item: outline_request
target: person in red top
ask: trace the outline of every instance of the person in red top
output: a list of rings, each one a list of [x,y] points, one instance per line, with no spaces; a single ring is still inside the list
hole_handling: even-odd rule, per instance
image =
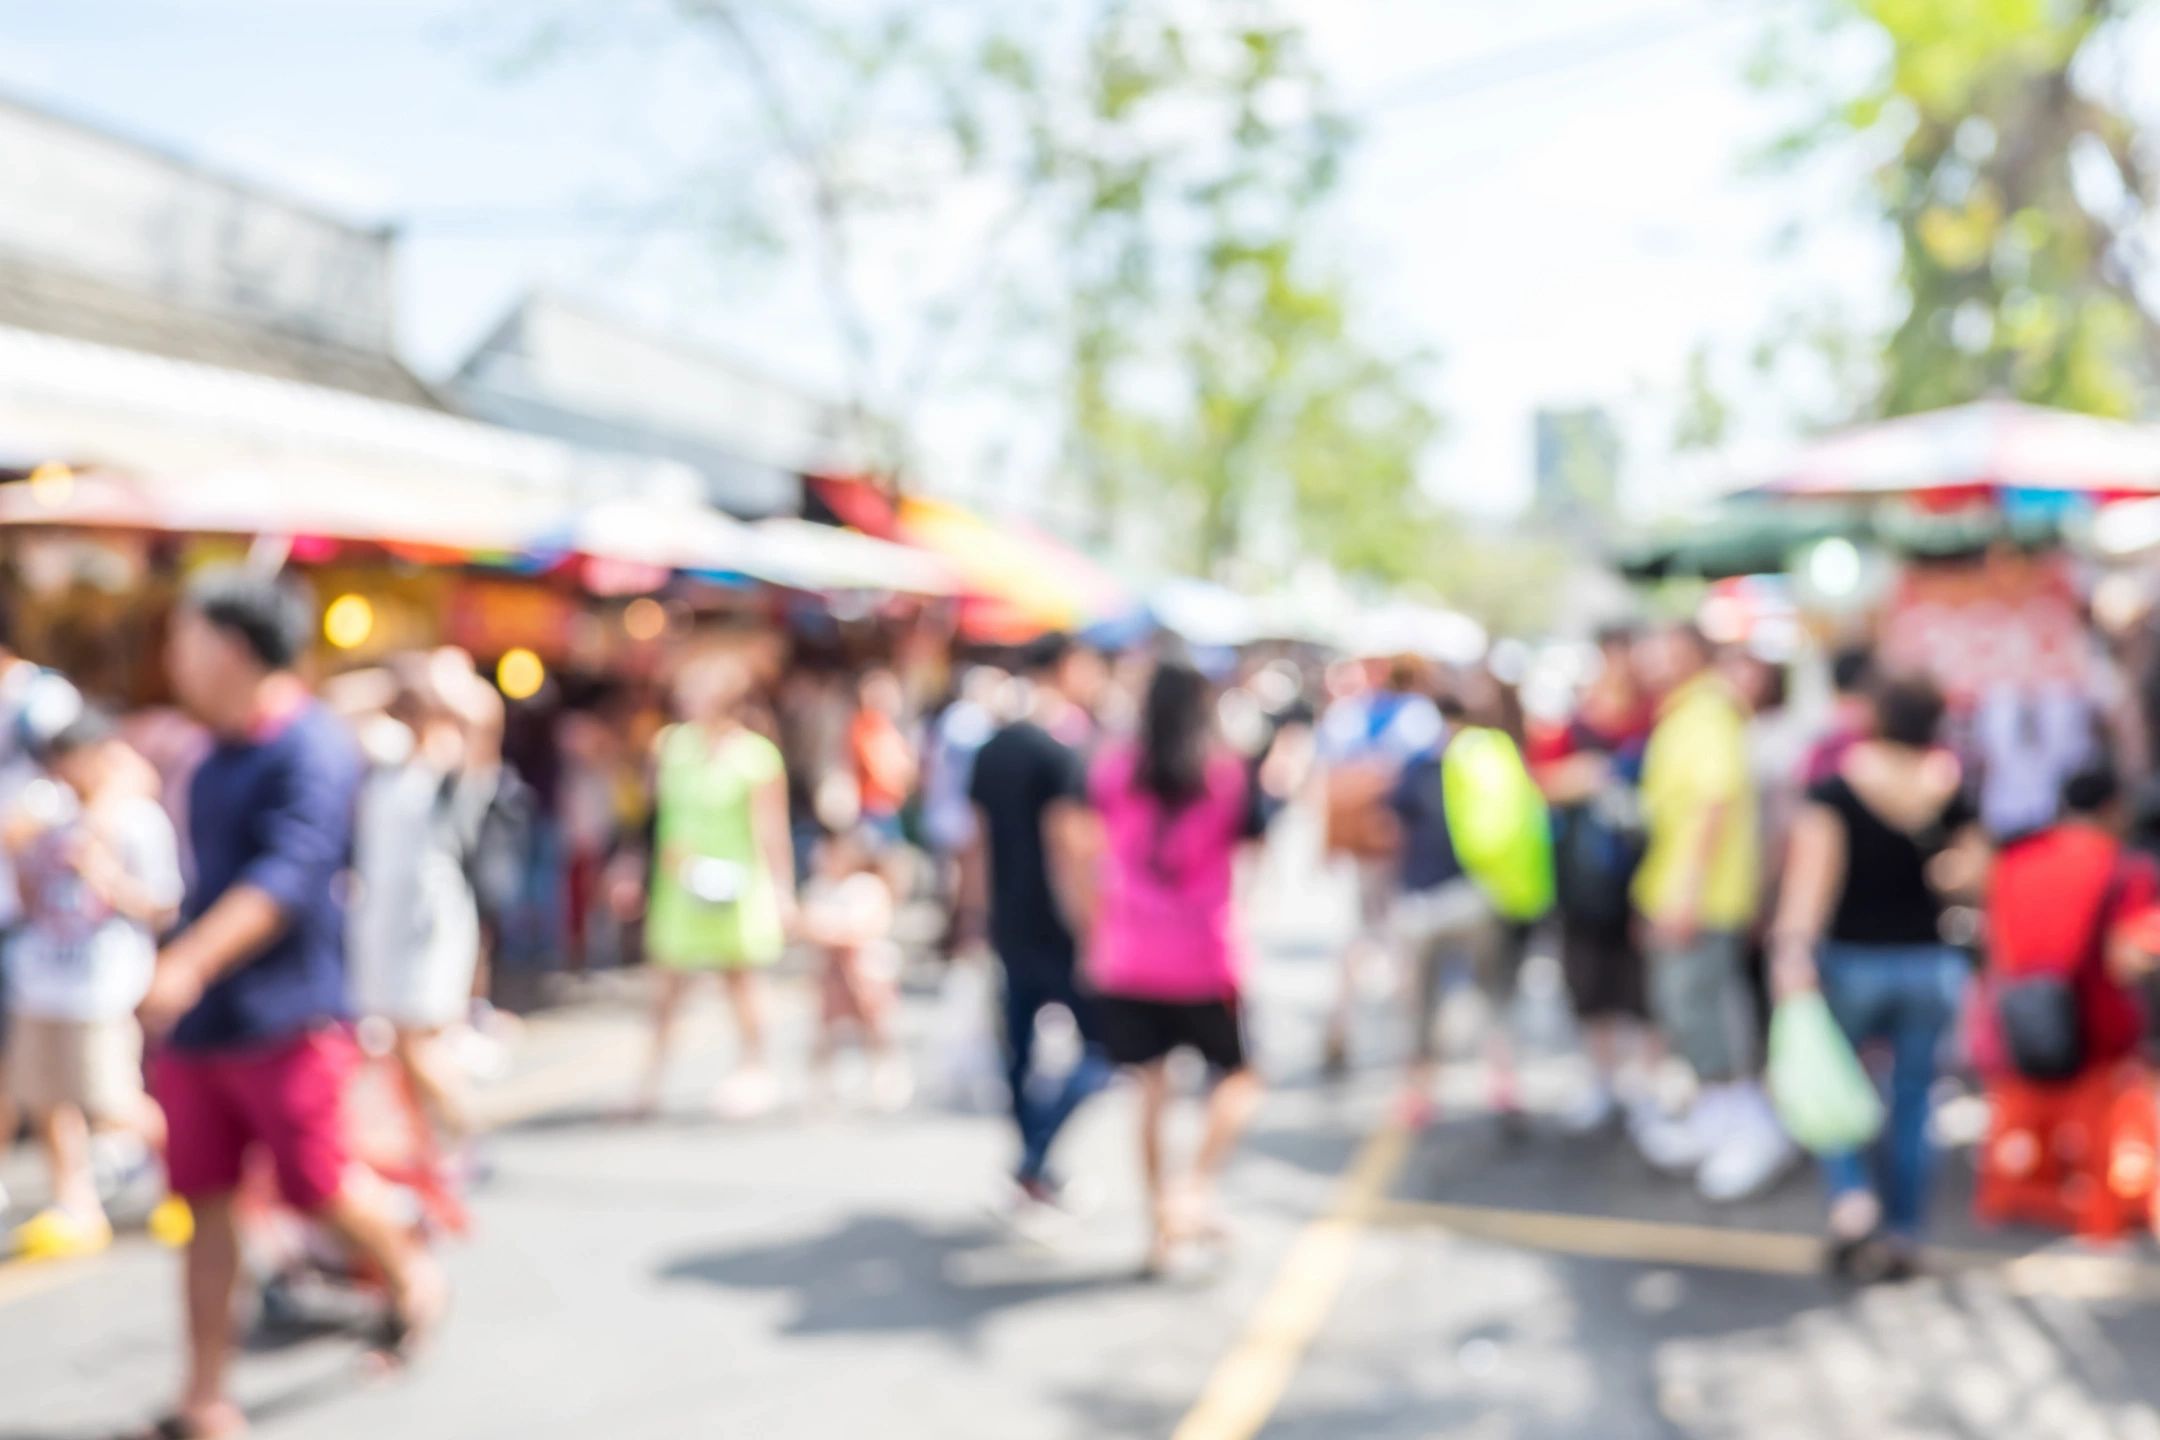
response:
[[[881,843],[894,843],[901,839],[900,815],[918,776],[916,756],[899,722],[906,705],[899,679],[889,670],[876,669],[863,676],[858,693],[859,706],[849,728],[848,745],[858,790],[861,819]]]
[[[2147,967],[2141,956],[2118,943],[2125,928],[2160,902],[2160,864],[2123,846],[2120,784],[2112,768],[2103,762],[2076,775],[2064,786],[2061,821],[2004,847],[1996,860],[1990,884],[1988,977],[1997,999],[1984,1013],[1995,1029],[1995,1052],[2020,1069],[2022,1041],[2009,992],[2023,982],[2051,977],[2067,983],[2076,1003],[2075,1062],[2079,1076],[2123,1059],[2137,1050],[2145,1027],[2142,1007],[2125,981]],[[2077,1076],[2038,1075],[2037,1079],[2072,1080]]]

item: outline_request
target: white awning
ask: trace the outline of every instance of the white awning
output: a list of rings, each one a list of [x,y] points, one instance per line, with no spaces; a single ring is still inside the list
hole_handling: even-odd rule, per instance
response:
[[[752,524],[753,546],[748,572],[771,583],[809,591],[863,590],[941,596],[958,592],[959,579],[941,558],[922,549],[881,540],[861,532],[794,519],[774,518]]]
[[[0,326],[0,451],[149,473],[290,472],[312,485],[369,485],[393,476],[451,486],[480,481],[571,498],[696,486],[696,475],[678,464],[595,451],[450,415],[316,386]]]

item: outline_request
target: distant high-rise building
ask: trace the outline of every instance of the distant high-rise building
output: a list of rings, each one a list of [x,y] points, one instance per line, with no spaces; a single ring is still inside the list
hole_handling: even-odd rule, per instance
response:
[[[1591,523],[1610,517],[1616,507],[1622,452],[1618,430],[1610,414],[1599,406],[1540,409],[1534,414],[1535,468],[1534,510],[1543,518],[1568,523]]]

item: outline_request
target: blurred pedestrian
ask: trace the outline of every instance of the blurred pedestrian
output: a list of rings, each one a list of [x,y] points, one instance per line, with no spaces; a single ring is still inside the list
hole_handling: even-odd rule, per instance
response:
[[[1808,749],[1802,762],[1801,785],[1808,788],[1835,777],[1847,751],[1874,732],[1873,694],[1875,681],[1875,656],[1871,647],[1855,642],[1841,647],[1832,654],[1829,667],[1832,690],[1831,712],[1824,732]]]
[[[1820,986],[1840,1026],[1855,1046],[1881,1041],[1891,1049],[1890,1118],[1874,1167],[1857,1153],[1827,1160],[1834,1261],[1849,1269],[1871,1245],[1888,1250],[1876,1269],[1907,1272],[1916,1262],[1931,1163],[1928,1135],[1930,1100],[1942,1043],[1957,1019],[1970,967],[1942,936],[1941,857],[1962,853],[1968,875],[1982,843],[1960,766],[1938,743],[1944,702],[1926,680],[1894,678],[1878,682],[1873,698],[1875,734],[1850,746],[1832,777],[1810,787],[1792,834],[1785,884],[1773,930],[1777,987],[1785,994]]]
[[[1328,850],[1349,856],[1355,873],[1357,926],[1339,957],[1336,997],[1323,1042],[1322,1070],[1335,1075],[1346,1069],[1359,975],[1365,966],[1392,953],[1391,929],[1401,838],[1388,802],[1409,762],[1436,746],[1443,729],[1438,711],[1423,690],[1423,664],[1412,656],[1385,661],[1379,685],[1367,687],[1363,666],[1337,667],[1330,680],[1342,687],[1321,718],[1316,735],[1317,756],[1323,768]]]
[[[878,864],[881,845],[873,836],[843,830],[827,837],[817,849],[815,874],[803,890],[802,936],[819,951],[820,1010],[818,1031],[812,1054],[813,1075],[821,1092],[830,1096],[836,1089],[834,1070],[842,1042],[852,1030],[870,1064],[865,1090],[872,1109],[889,1112],[903,1110],[913,1096],[913,1080],[894,1033],[893,1012],[902,956],[892,937],[895,910],[892,890]]]
[[[1434,748],[1408,761],[1390,801],[1402,826],[1399,871],[1400,896],[1394,911],[1394,928],[1409,967],[1411,1053],[1398,1103],[1398,1121],[1410,1130],[1423,1129],[1433,1117],[1441,1006],[1451,981],[1462,975],[1478,985],[1488,1004],[1487,1061],[1493,1113],[1507,1126],[1519,1118],[1513,1051],[1506,1028],[1514,978],[1507,927],[1487,895],[1463,865],[1452,834],[1445,790],[1445,761],[1448,744],[1470,723],[1469,713],[1453,691],[1442,694],[1437,709],[1446,728]]]
[[[1598,636],[1599,664],[1568,723],[1540,741],[1533,750],[1534,773],[1553,811],[1555,876],[1561,963],[1591,1071],[1590,1083],[1562,1118],[1565,1129],[1582,1135],[1603,1128],[1626,1108],[1639,1113],[1648,1102],[1648,1076],[1660,1054],[1650,1026],[1645,961],[1637,938],[1630,893],[1645,848],[1637,787],[1654,714],[1638,673],[1635,630],[1615,625]],[[1628,1094],[1625,1068],[1632,1057],[1639,1067],[1637,1092]]]
[[[1141,1151],[1151,1225],[1147,1270],[1161,1274],[1186,1243],[1223,1234],[1215,1203],[1215,1185],[1259,1098],[1260,1083],[1248,1060],[1243,1012],[1245,948],[1234,912],[1233,864],[1239,844],[1258,835],[1255,777],[1216,735],[1213,689],[1200,671],[1182,659],[1164,659],[1147,687],[1137,741],[1108,748],[1093,766],[1089,789],[1105,842],[1090,907],[1088,970],[1110,1059],[1136,1070],[1140,1079]],[[1165,1155],[1164,1126],[1172,1090],[1167,1058],[1181,1048],[1198,1054],[1214,1075],[1203,1138],[1188,1173],[1174,1181]]]
[[[1079,748],[1094,732],[1089,710],[1101,688],[1101,659],[1065,635],[1052,634],[1033,643],[1023,661],[1030,694],[1024,714],[999,729],[977,754],[969,791],[978,815],[978,837],[968,863],[968,904],[985,908],[989,935],[1003,972],[1007,1080],[1021,1149],[1013,1181],[1021,1212],[1069,1200],[1049,1165],[1056,1136],[1080,1105],[1107,1084],[1112,1070],[1101,1050],[1096,1011],[1078,984],[1075,895],[1087,882],[1086,763]],[[1054,1006],[1069,1013],[1082,1043],[1079,1059],[1048,1094],[1039,1093],[1034,1068],[1039,1016]]]
[[[1634,883],[1634,897],[1646,929],[1652,1004],[1666,1039],[1693,1069],[1699,1092],[1683,1113],[1638,1125],[1636,1138],[1647,1159],[1661,1169],[1693,1175],[1704,1198],[1725,1202],[1756,1193],[1782,1173],[1796,1154],[1763,1093],[1744,970],[1746,933],[1756,919],[1760,880],[1755,790],[1748,766],[1745,707],[1713,665],[1714,650],[1698,628],[1670,625],[1644,642],[1644,677],[1661,702],[1646,753],[1642,789],[1647,849]]]
[[[946,949],[954,956],[981,938],[963,933],[959,867],[977,835],[977,817],[969,796],[975,758],[1001,722],[1008,679],[1002,671],[990,666],[972,666],[963,674],[956,696],[932,723],[923,781],[923,826],[925,838],[938,865],[940,893],[948,907]]]
[[[41,769],[32,753],[31,740],[40,730],[51,730],[56,715],[62,723],[80,709],[81,699],[74,686],[58,674],[23,659],[14,648],[13,617],[5,592],[0,590],[0,821],[12,812],[25,787],[40,779]],[[7,1000],[6,959],[14,929],[22,922],[23,904],[12,860],[0,846],[0,1019],[4,1019]],[[6,1065],[0,1062],[0,1158],[13,1146],[19,1119],[6,1082]],[[5,1025],[0,1023],[0,1061],[5,1061]],[[4,1184],[0,1186],[0,1211],[9,1203]]]
[[[1791,705],[1789,668],[1744,647],[1733,647],[1724,655],[1721,669],[1747,712],[1746,738],[1750,777],[1755,789],[1761,894],[1774,897],[1786,868],[1789,835],[1804,798],[1802,774],[1810,744],[1810,730]],[[1771,916],[1763,912],[1749,929],[1743,972],[1748,986],[1750,1019],[1758,1046],[1766,1045],[1773,1000],[1768,934]]]
[[[168,1116],[170,1188],[193,1206],[196,1227],[186,1257],[189,1370],[179,1406],[155,1434],[215,1437],[242,1433],[246,1420],[225,1394],[240,1257],[234,1198],[250,1150],[267,1151],[283,1201],[328,1226],[386,1283],[391,1305],[374,1344],[389,1359],[403,1359],[442,1316],[447,1294],[442,1272],[393,1213],[382,1186],[348,1160],[341,1104],[355,1051],[340,1022],[346,1013],[342,876],[351,856],[353,809],[363,767],[348,732],[314,700],[294,669],[314,631],[310,607],[296,590],[271,576],[214,568],[195,577],[174,617],[168,661],[175,692],[218,739],[191,782],[189,820],[196,871],[186,893],[181,928],[160,953],[140,1013],[148,1035],[163,1043],[152,1064],[152,1089]]]
[[[8,953],[11,1005],[8,1049],[12,1095],[30,1116],[50,1164],[52,1207],[27,1221],[16,1236],[18,1252],[42,1260],[86,1255],[107,1248],[113,1237],[93,1162],[92,1135],[120,1137],[130,1146],[130,1168],[145,1168],[165,1146],[164,1118],[142,1086],[142,1035],[134,1012],[149,987],[158,934],[170,923],[182,898],[177,845],[170,822],[148,788],[109,715],[79,706],[72,718],[34,742],[47,775],[23,789],[5,823],[5,850],[21,877],[26,914]]]
[[[645,937],[647,953],[657,971],[651,1059],[637,1108],[646,1115],[658,1109],[677,1015],[690,983],[700,974],[716,974],[729,999],[740,1039],[736,1068],[715,1093],[714,1104],[723,1115],[744,1119],[771,1111],[780,1094],[768,1057],[765,972],[779,959],[794,916],[795,874],[784,763],[777,747],[743,721],[752,683],[748,667],[737,657],[716,654],[686,664],[677,685],[680,722],[660,734],[655,744],[655,845]]]
[[[468,772],[467,703],[452,690],[481,683],[448,658],[410,655],[392,667],[396,692],[387,713],[362,728],[361,740],[370,768],[359,795],[354,854],[355,896],[348,921],[349,982],[355,1011],[392,1026],[395,1062],[428,1119],[453,1140],[471,1131],[464,1081],[445,1041],[470,1015],[483,935],[470,873],[487,802],[486,779]]]
[[[848,748],[857,791],[859,822],[868,828],[884,849],[904,843],[902,811],[913,792],[918,774],[917,756],[902,724],[907,698],[894,672],[881,667],[868,671],[857,688],[857,707],[849,725]]]

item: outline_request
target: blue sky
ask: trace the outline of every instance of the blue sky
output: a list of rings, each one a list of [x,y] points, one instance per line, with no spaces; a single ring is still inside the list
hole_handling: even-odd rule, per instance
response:
[[[1829,220],[1797,255],[1772,258],[1769,235],[1795,213],[1834,214],[1843,194],[1832,185],[1770,187],[1741,178],[1741,158],[1774,127],[1775,112],[1739,79],[1761,12],[1692,0],[1299,0],[1315,38],[1351,105],[1369,112],[1336,236],[1363,279],[1370,320],[1391,338],[1441,352],[1432,383],[1452,428],[1433,458],[1432,488],[1470,508],[1504,512],[1528,492],[1530,414],[1539,403],[1607,403],[1620,411],[1631,440],[1637,498],[1655,504],[1698,484],[1661,454],[1671,397],[1697,340],[1742,344],[1760,329],[1776,297],[1812,288],[1879,297],[1889,257],[1875,236]],[[422,372],[441,373],[527,287],[544,282],[712,342],[780,373],[817,382],[834,364],[814,294],[799,274],[730,262],[683,230],[644,240],[574,213],[669,194],[711,149],[721,120],[698,69],[612,48],[514,79],[503,71],[538,6],[513,0],[0,0],[0,83],[362,218],[409,221],[401,261],[404,350]],[[957,457],[999,418],[958,400],[930,421],[934,439]]]

